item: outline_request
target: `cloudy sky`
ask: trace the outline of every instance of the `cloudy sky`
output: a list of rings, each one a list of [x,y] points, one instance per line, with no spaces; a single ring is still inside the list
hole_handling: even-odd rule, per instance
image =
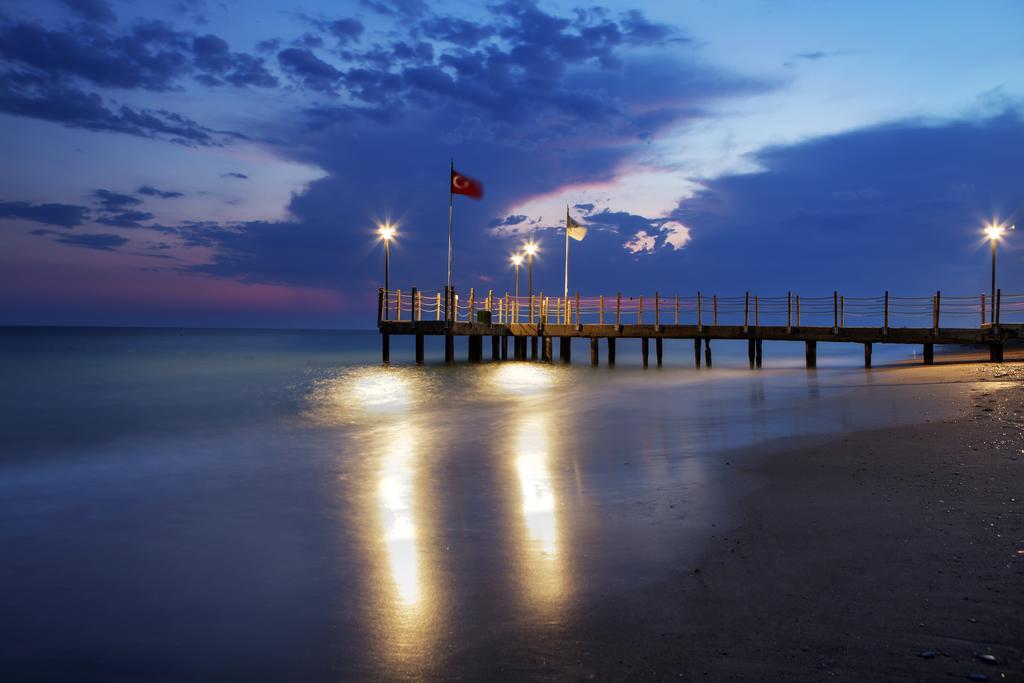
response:
[[[573,243],[570,289],[583,292],[690,293],[695,291],[872,295],[886,289],[906,294],[977,293],[987,288],[988,256],[979,231],[988,219],[1024,220],[1024,5],[1017,0],[829,3],[780,0],[660,2],[601,2],[358,0],[292,2],[223,0],[7,0],[0,13],[0,324],[193,325],[287,327],[372,327],[384,260],[373,226],[386,218],[400,224],[392,255],[393,286],[435,289],[444,284],[448,211],[448,163],[484,182],[484,199],[455,198],[455,281],[457,288],[504,291],[513,285],[508,258],[527,237],[541,242],[536,288],[553,294],[561,291],[564,206],[591,229],[583,243]],[[1003,289],[1024,292],[1024,231],[1005,243],[1000,274]]]

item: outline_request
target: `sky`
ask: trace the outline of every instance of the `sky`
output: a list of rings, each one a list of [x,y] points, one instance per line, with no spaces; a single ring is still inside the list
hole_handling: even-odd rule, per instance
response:
[[[0,324],[342,328],[373,328],[385,261],[375,226],[386,220],[399,226],[391,251],[391,287],[435,291],[446,283],[449,163],[484,184],[483,200],[454,197],[454,284],[459,292],[512,289],[511,257],[528,238],[541,244],[534,271],[535,290],[558,295],[563,287],[565,211],[589,228],[585,240],[571,243],[569,289],[586,295],[675,293],[849,295],[977,294],[988,289],[990,254],[980,231],[988,221],[1024,222],[1024,5],[1016,0],[833,3],[780,0],[657,2],[602,2],[359,0],[288,2],[221,0],[7,0],[0,16]],[[999,287],[1024,293],[1024,232],[1014,232],[1000,246]]]

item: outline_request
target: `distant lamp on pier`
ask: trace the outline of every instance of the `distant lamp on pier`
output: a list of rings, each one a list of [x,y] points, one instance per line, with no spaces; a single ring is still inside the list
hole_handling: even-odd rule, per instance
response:
[[[528,257],[528,274],[528,296],[532,297],[533,293],[532,276],[534,255],[540,250],[536,242],[530,241],[524,244],[523,249]]]
[[[524,259],[523,254],[514,254],[510,259],[514,267],[515,275],[515,294],[516,300],[518,300],[519,292],[519,269]]]
[[[397,226],[386,221],[385,223],[378,225],[378,234],[383,241],[385,246],[385,265],[384,310],[388,311],[389,293],[389,249],[390,241],[395,238],[397,231]]]
[[[990,304],[990,319],[993,323],[996,322],[996,261],[997,243],[1007,232],[1015,230],[1015,224],[1008,227],[1003,224],[993,221],[986,226],[984,230],[986,237],[990,240],[992,253]]]

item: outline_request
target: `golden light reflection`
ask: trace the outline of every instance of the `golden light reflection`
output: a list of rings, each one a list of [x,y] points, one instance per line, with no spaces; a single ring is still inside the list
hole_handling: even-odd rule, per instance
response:
[[[545,392],[554,384],[556,376],[553,368],[539,365],[523,364],[502,364],[494,370],[491,376],[491,388],[497,393],[508,395],[532,396]]]
[[[555,514],[555,497],[549,463],[547,421],[541,412],[522,420],[519,427],[516,446],[516,466],[522,497],[522,511],[530,540],[545,555],[552,558],[557,552],[557,532]]]
[[[382,462],[378,487],[379,511],[383,530],[382,534],[392,581],[398,597],[403,605],[413,607],[417,605],[421,595],[419,557],[417,547],[414,493],[413,443],[407,429],[400,429],[405,425],[398,425],[399,429],[388,429],[389,435],[385,440],[386,452]]]
[[[519,485],[519,509],[523,532],[520,537],[519,564],[525,599],[537,609],[546,612],[559,605],[564,596],[567,585],[565,555],[560,534],[558,490],[553,472],[553,450],[556,446],[552,439],[552,419],[550,413],[539,407],[535,412],[524,415],[515,426],[511,443],[515,475]]]
[[[409,407],[411,400],[409,382],[403,377],[386,371],[369,373],[355,377],[348,388],[355,403],[358,407],[370,412],[383,412],[388,413],[405,411]]]

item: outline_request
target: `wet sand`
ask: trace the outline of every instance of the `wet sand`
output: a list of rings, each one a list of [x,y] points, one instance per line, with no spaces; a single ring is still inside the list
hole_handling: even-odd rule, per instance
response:
[[[683,615],[674,647],[665,647],[632,670],[635,674],[719,680],[936,680],[940,679],[1017,680],[1024,678],[1024,441],[1024,366],[981,364],[912,369],[922,377],[939,373],[973,383],[958,417],[939,422],[850,434],[832,442],[779,452],[743,463],[737,473],[758,483],[744,498],[729,529],[713,536],[701,561],[669,591]]]

